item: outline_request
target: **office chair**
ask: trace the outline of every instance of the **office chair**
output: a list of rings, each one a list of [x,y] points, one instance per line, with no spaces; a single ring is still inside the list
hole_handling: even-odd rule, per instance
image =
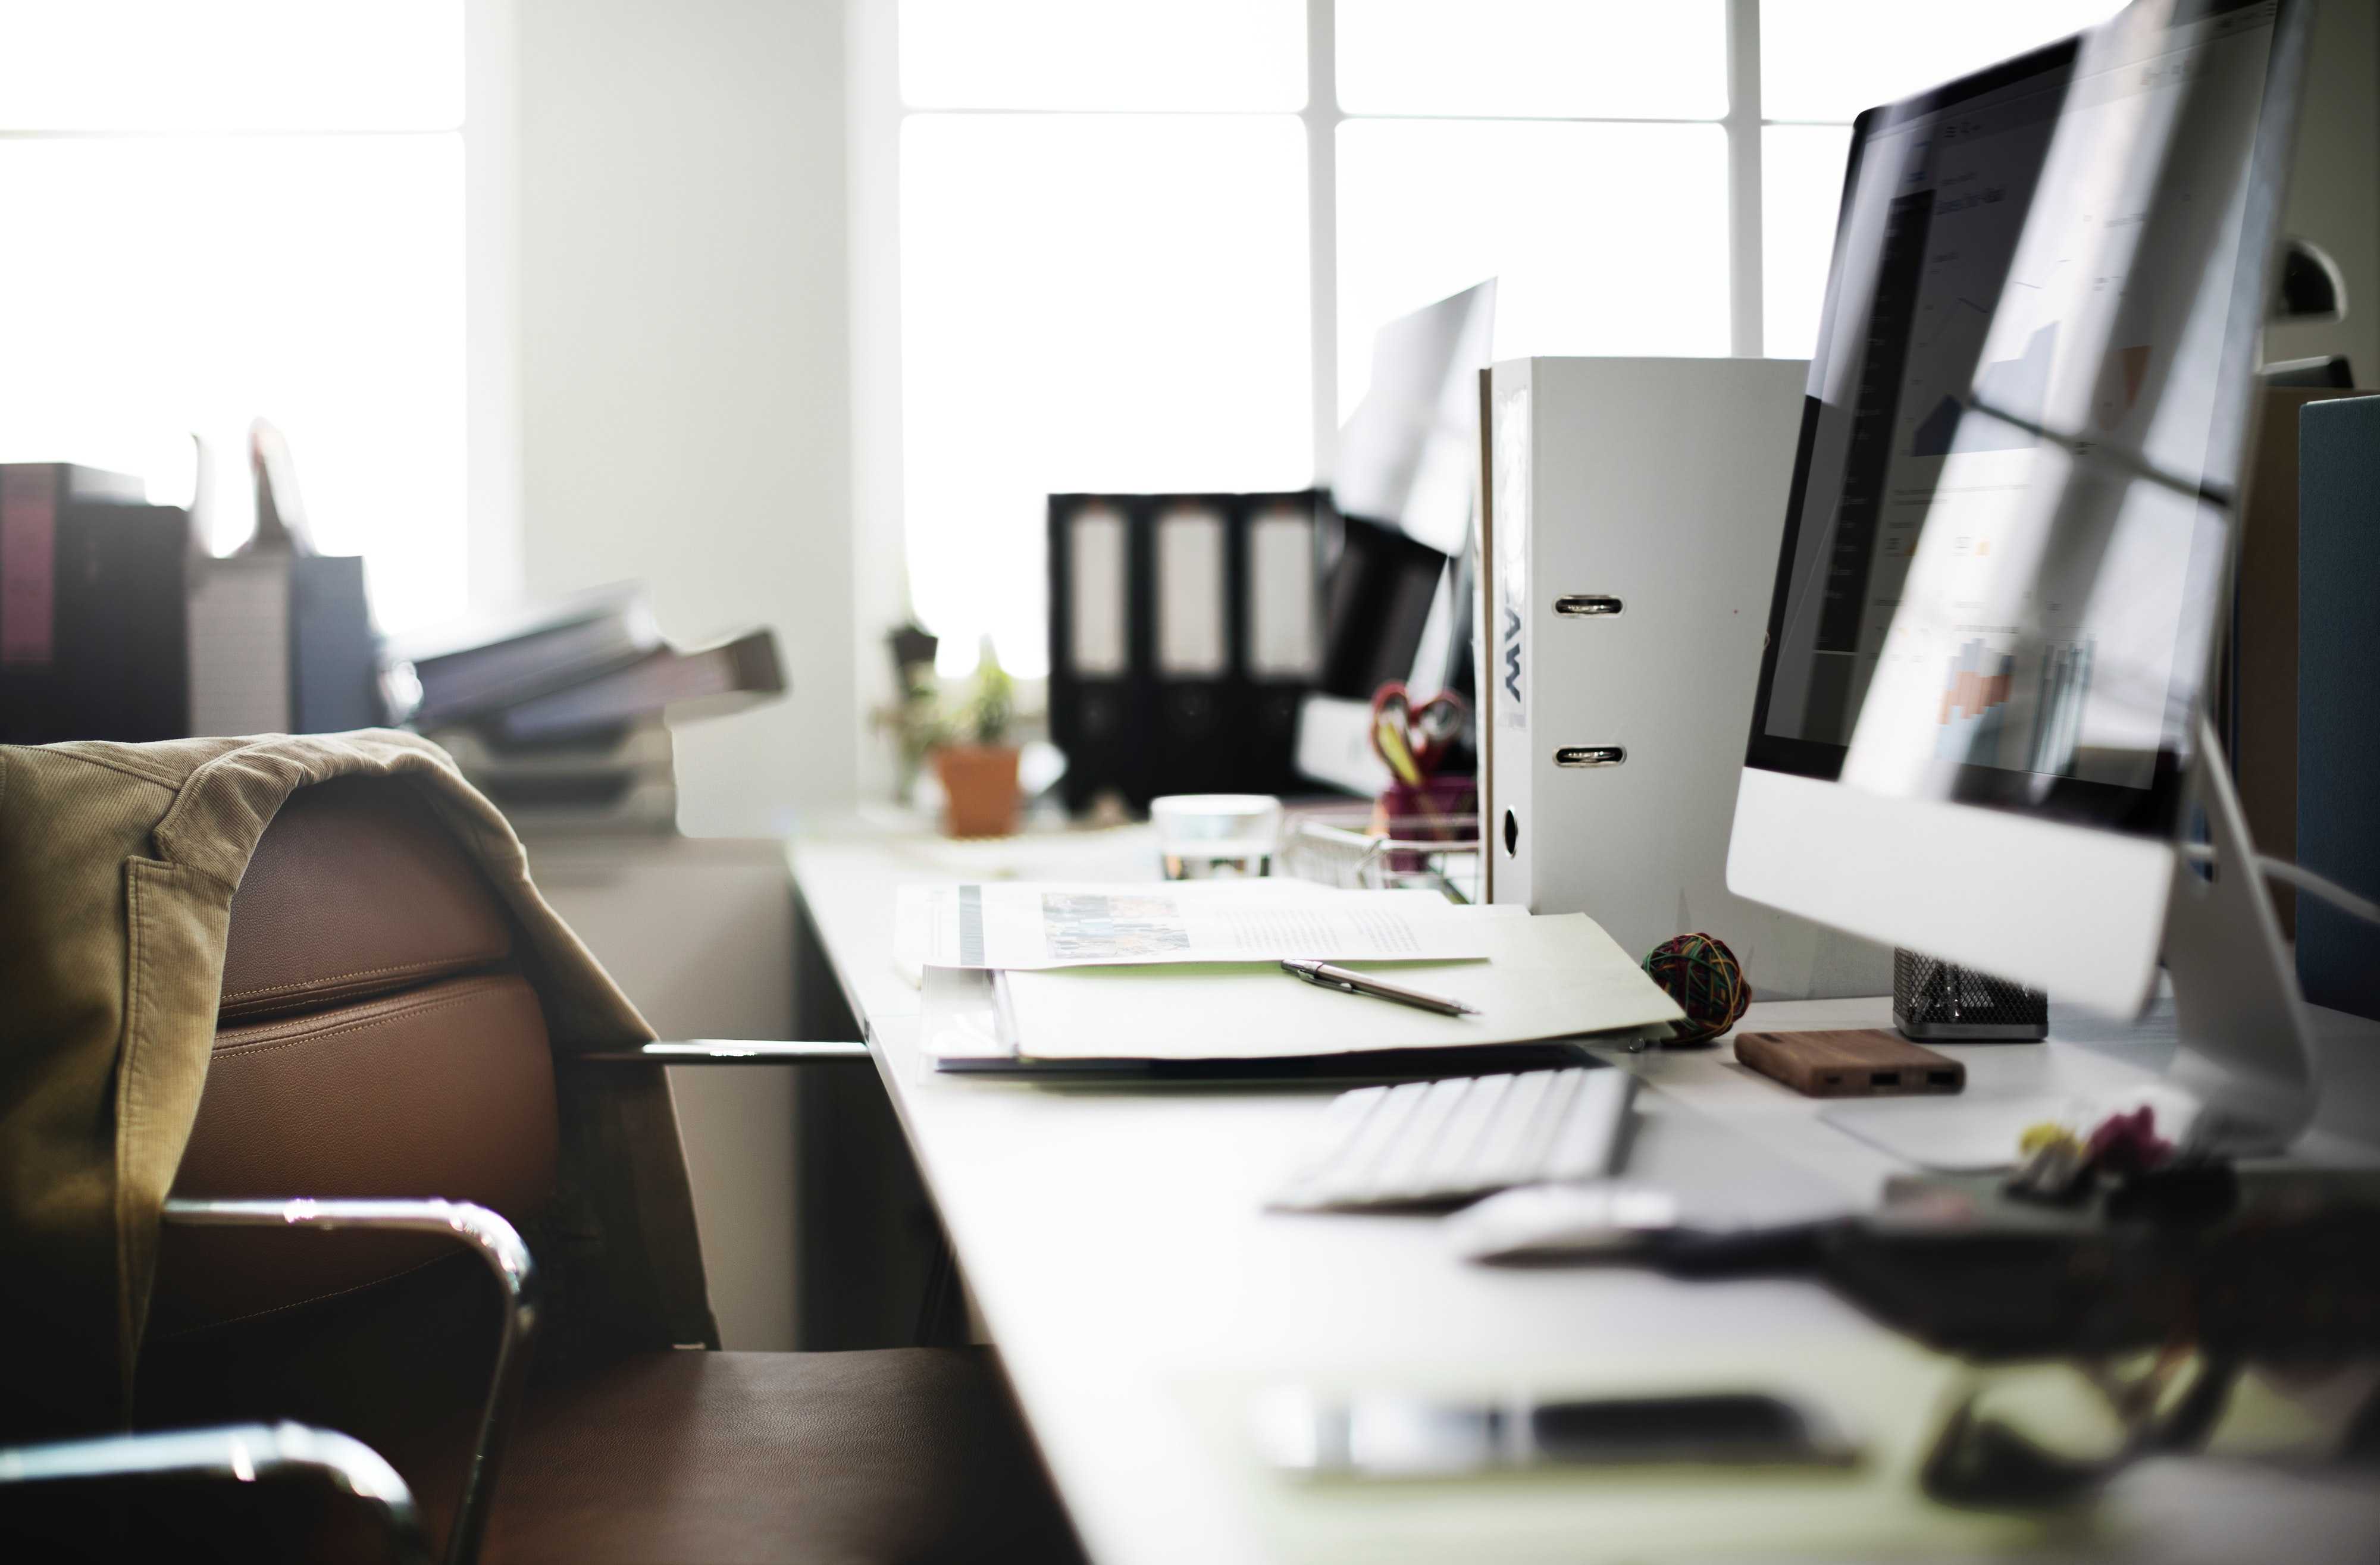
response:
[[[174,1465],[183,1474],[232,1472],[237,1441],[300,1467],[323,1453],[394,1469],[366,1485],[385,1497],[378,1555],[407,1559],[424,1533],[454,1561],[1075,1559],[1080,1554],[989,1354],[976,1349],[917,1348],[821,1353],[719,1353],[715,1341],[657,1351],[624,1346],[577,1194],[569,1188],[570,1146],[596,1101],[588,1074],[650,1060],[638,1051],[561,1059],[549,1049],[534,954],[516,939],[505,908],[421,797],[401,777],[350,777],[294,792],[261,836],[232,904],[214,1045],[193,1132],[166,1206],[154,1289],[134,1385],[135,1436],[0,1455],[0,1508],[36,1479],[55,1483]],[[866,1058],[854,1045],[811,1050],[820,1062]]]

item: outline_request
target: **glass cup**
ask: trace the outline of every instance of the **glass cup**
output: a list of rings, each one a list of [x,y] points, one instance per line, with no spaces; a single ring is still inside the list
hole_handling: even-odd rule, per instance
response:
[[[1158,797],[1150,803],[1150,815],[1158,833],[1163,874],[1171,880],[1264,877],[1269,874],[1273,855],[1279,851],[1283,814],[1280,799],[1268,795],[1193,795]]]

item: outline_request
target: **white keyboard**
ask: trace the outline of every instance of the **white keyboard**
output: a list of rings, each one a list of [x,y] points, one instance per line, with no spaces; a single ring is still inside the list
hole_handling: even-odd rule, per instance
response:
[[[1478,1076],[1357,1089],[1334,1099],[1299,1166],[1270,1204],[1287,1209],[1450,1206],[1515,1185],[1597,1179],[1614,1172],[1622,1151],[1635,1078],[1623,1069],[1600,1067]]]

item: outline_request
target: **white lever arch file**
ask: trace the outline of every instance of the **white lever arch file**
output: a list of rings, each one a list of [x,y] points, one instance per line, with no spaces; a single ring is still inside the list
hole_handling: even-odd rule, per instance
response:
[[[1889,991],[1889,951],[1733,896],[1724,884],[1728,838],[1749,725],[1803,407],[1806,364],[1784,359],[1609,358],[1508,360],[1483,373],[1479,651],[1482,825],[1488,900],[1546,913],[1585,911],[1636,956],[1676,934],[1703,929],[1728,942],[1760,998],[1815,998]]]

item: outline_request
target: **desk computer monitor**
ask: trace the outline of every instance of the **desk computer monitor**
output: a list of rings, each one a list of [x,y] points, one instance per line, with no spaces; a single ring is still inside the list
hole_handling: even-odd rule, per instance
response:
[[[2211,811],[2231,800],[2199,713],[2226,592],[2265,294],[2302,65],[2302,18],[2292,3],[2141,0],[2095,30],[1925,94],[1864,113],[1856,122],[1730,847],[1729,884],[1737,892],[1856,933],[1951,959],[2109,1012],[2137,1012],[2152,996],[2193,785]],[[2265,1062],[2303,1085],[2291,1059]]]
[[[1331,487],[1335,524],[1325,532],[1320,569],[1325,585],[1324,644],[1316,689],[1301,704],[1298,766],[1306,776],[1360,794],[1377,794],[1389,782],[1388,768],[1370,748],[1372,695],[1385,681],[1403,682],[1419,700],[1451,688],[1468,694],[1472,682],[1468,541],[1478,457],[1476,375],[1491,359],[1496,282],[1491,278],[1387,323],[1378,334],[1367,392],[1341,430]]]

